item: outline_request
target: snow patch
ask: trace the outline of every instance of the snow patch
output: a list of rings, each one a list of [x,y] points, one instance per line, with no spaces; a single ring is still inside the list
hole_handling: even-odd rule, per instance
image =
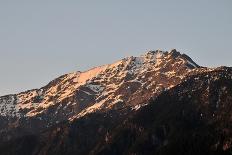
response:
[[[97,93],[99,93],[103,91],[104,89],[105,88],[100,85],[89,84],[85,86],[87,87],[93,91]]]

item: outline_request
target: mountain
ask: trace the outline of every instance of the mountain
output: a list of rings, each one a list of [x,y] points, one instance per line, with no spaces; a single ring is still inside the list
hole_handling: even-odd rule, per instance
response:
[[[74,120],[70,122],[66,122],[58,124],[47,130],[35,135],[29,135],[19,138],[13,140],[0,146],[0,150],[5,154],[44,154],[58,155],[65,154],[98,154],[102,155],[109,154],[115,155],[120,154],[209,154],[231,154],[231,148],[232,128],[231,124],[232,78],[232,68],[218,68],[212,71],[208,71],[186,77],[183,82],[172,88],[161,93],[157,98],[150,100],[149,104],[131,112],[127,113],[122,112],[129,109],[111,110],[104,112],[98,112],[86,114],[85,116]]]
[[[164,90],[172,87],[181,82],[181,81],[190,71],[199,67],[196,63],[191,60],[187,55],[181,54],[174,49],[168,52],[158,51],[150,51],[139,57],[129,57],[121,60],[109,65],[105,65],[88,70],[84,72],[76,72],[64,75],[52,81],[47,85],[39,89],[31,90],[17,94],[0,97],[0,123],[0,135],[3,133],[16,130],[28,133],[40,131],[65,120],[71,120],[76,117],[81,117],[88,113],[98,110],[116,109],[131,106],[138,108],[141,104],[145,104],[151,97],[155,97]],[[8,141],[11,136],[5,137],[5,135],[2,139],[3,141],[6,137]],[[22,135],[17,133],[16,135]]]
[[[231,144],[230,137],[227,139],[219,136],[223,134],[230,136],[229,117],[225,113],[230,111],[229,105],[231,98],[230,94],[231,68],[209,68],[198,66],[189,56],[179,53],[175,49],[168,51],[150,51],[138,57],[128,57],[111,64],[94,68],[84,72],[76,72],[64,75],[52,81],[47,85],[39,89],[31,90],[17,94],[0,97],[0,153],[5,154],[112,154],[168,154],[172,151],[176,151],[181,150],[180,154],[186,152],[191,153],[184,149],[190,148],[196,154],[196,148],[202,152],[204,148],[207,153],[221,153],[230,149]],[[206,134],[212,122],[214,126],[219,125],[218,128],[212,129]],[[192,138],[190,134],[197,134]],[[218,108],[223,105],[224,109]],[[211,110],[214,104],[214,111]],[[213,135],[218,136],[213,139]],[[193,145],[195,139],[197,143]]]

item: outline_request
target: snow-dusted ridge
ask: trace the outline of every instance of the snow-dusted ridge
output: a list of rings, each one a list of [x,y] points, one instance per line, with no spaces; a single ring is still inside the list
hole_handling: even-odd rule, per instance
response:
[[[28,118],[39,117],[43,120],[43,117],[57,121],[65,119],[72,119],[83,116],[88,113],[103,109],[111,109],[125,106],[138,107],[142,103],[159,94],[164,90],[168,89],[178,84],[191,71],[200,67],[186,55],[179,53],[175,49],[168,51],[163,51],[159,50],[153,51],[149,51],[138,57],[128,57],[111,64],[96,67],[84,72],[75,72],[64,75],[54,80],[44,87],[24,92],[18,94],[0,97],[0,116],[4,117],[21,118]],[[49,110],[54,111],[53,113],[48,113]]]

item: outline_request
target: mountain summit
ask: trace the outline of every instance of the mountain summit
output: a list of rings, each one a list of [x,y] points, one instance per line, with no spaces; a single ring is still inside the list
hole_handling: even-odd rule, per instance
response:
[[[128,106],[137,105],[147,100],[151,97],[157,95],[161,92],[174,86],[180,82],[185,76],[189,72],[193,69],[199,68],[199,66],[187,56],[178,52],[174,49],[168,52],[159,50],[153,51],[149,51],[138,57],[128,57],[111,64],[96,67],[84,72],[75,72],[64,75],[54,80],[44,87],[37,89],[31,90],[17,94],[0,97],[0,101],[1,117],[7,117],[10,119],[15,118],[24,119],[39,118],[41,121],[48,118],[48,121],[55,120],[51,122],[61,121],[65,119],[70,118],[74,115],[78,115],[80,116],[95,110],[100,109],[114,108],[120,106]]]
[[[39,89],[30,90],[17,94],[9,95],[0,97],[0,121],[1,119],[0,131],[16,130],[18,128],[23,128],[23,131],[31,132],[43,130],[53,125],[63,121],[81,117],[88,113],[113,109],[128,108],[137,109],[147,103],[148,100],[157,96],[162,92],[171,88],[180,83],[185,76],[194,69],[201,68],[191,58],[173,49],[169,51],[163,51],[159,50],[153,51],[149,51],[138,57],[131,56],[107,65],[96,67],[84,72],[79,71],[63,75],[52,81],[47,85]]]
[[[30,90],[17,94],[9,95],[0,97],[0,150],[10,151],[6,148],[15,148],[16,142],[21,144],[12,152],[25,152],[25,148],[26,144],[23,143],[27,137],[34,142],[31,150],[26,150],[32,154],[67,154],[61,150],[62,147],[71,154],[75,153],[84,154],[91,154],[90,149],[95,154],[105,154],[100,150],[113,154],[117,154],[117,152],[112,152],[114,144],[120,145],[120,138],[124,133],[118,132],[126,128],[136,135],[140,132],[145,131],[145,126],[138,128],[138,122],[132,122],[138,115],[145,116],[147,114],[139,111],[146,109],[161,96],[175,98],[175,93],[188,93],[190,99],[193,92],[196,100],[197,94],[207,90],[207,86],[210,87],[210,83],[215,83],[213,79],[205,80],[201,75],[208,77],[213,76],[219,80],[226,76],[226,80],[230,80],[230,68],[210,68],[202,67],[197,64],[188,56],[173,49],[169,51],[163,51],[159,50],[153,51],[149,51],[142,55],[137,57],[128,57],[107,65],[99,66],[83,72],[79,71],[63,75],[55,79],[42,88]],[[202,79],[201,85],[196,82],[199,87],[204,87],[204,90],[192,89],[186,86],[188,90],[178,88],[186,83],[191,83],[191,79],[195,80]],[[162,104],[163,100],[157,103],[162,111],[167,114],[173,110],[169,108],[163,109]],[[151,136],[153,140],[148,142],[160,144],[156,134]],[[202,102],[213,93],[209,92],[205,96],[201,94]],[[158,112],[156,109],[151,108],[148,112],[150,113],[152,119],[154,110]],[[215,101],[218,105],[223,100],[216,97]],[[58,139],[59,145],[47,139],[51,138],[51,140]],[[152,128],[153,120],[146,127]],[[175,112],[172,112],[173,117],[178,117]],[[169,129],[167,128],[161,130],[166,133]],[[121,122],[124,122],[125,127],[120,126]],[[42,145],[44,144],[50,146],[50,149]],[[175,99],[175,105],[180,103]],[[119,138],[112,139],[117,134]],[[132,143],[134,138],[128,138]],[[112,130],[117,126],[119,130]],[[162,145],[166,145],[166,142],[162,141]],[[121,146],[117,146],[119,150],[123,148]],[[159,120],[165,120],[167,116]],[[37,152],[42,149],[45,152]],[[165,96],[165,93],[172,93]],[[179,100],[183,100],[180,95]],[[74,136],[76,139],[69,138]],[[221,94],[216,94],[221,96],[224,92]],[[63,136],[59,137],[60,133]],[[108,142],[111,142],[108,147]]]

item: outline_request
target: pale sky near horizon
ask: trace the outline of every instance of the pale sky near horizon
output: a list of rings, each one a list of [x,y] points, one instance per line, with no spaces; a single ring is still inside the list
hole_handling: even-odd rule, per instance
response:
[[[214,67],[223,65],[232,67],[232,0],[194,0],[190,1],[182,0],[104,0],[91,1],[87,0],[42,0],[38,1],[32,0],[0,0],[0,69],[1,73],[0,82],[0,96],[19,92],[34,88],[38,88],[43,86],[55,78],[63,74],[79,70],[83,71],[95,66],[111,63],[117,60],[131,55],[136,56],[143,54],[146,50],[154,50],[158,49],[167,50],[174,48],[181,52],[189,55],[198,65]]]

